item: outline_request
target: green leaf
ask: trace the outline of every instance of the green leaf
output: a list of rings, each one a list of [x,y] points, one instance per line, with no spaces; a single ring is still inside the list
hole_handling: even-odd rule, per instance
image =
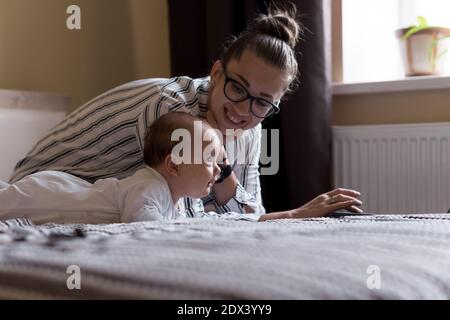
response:
[[[429,28],[426,26],[427,27],[421,26],[417,26],[410,28],[407,32],[402,38],[404,40],[405,40],[414,34],[420,31]]]
[[[412,35],[422,30],[429,28],[429,26],[426,18],[422,16],[418,16],[417,19],[417,25],[410,28],[407,32],[402,38],[404,41]]]
[[[422,16],[418,16],[417,18],[418,26],[421,27],[427,27],[428,25],[427,19],[426,18]]]

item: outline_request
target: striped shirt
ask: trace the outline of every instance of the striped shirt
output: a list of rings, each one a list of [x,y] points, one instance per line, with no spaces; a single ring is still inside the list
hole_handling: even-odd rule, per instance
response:
[[[169,112],[187,112],[194,116],[206,117],[210,77],[195,79],[186,77],[178,77],[169,79],[155,78],[130,82],[108,91],[91,100],[70,114],[35,145],[33,149],[23,159],[18,162],[9,182],[15,182],[28,175],[45,170],[52,170],[70,173],[92,183],[99,179],[114,177],[121,179],[133,175],[136,171],[145,167],[143,160],[144,143],[146,134],[154,120]],[[243,205],[247,205],[261,214],[266,213],[262,204],[259,176],[259,162],[261,143],[261,125],[246,131],[242,137],[225,146],[227,150],[232,147],[241,152],[235,152],[236,157],[245,153],[245,163],[238,161],[233,170],[240,183],[234,196],[226,205],[219,207],[216,202],[213,193],[204,199],[186,198],[185,205],[188,216],[200,216],[204,214],[206,205],[207,210],[213,210],[219,213],[232,212],[244,213]],[[231,163],[235,163],[237,159],[230,158]]]

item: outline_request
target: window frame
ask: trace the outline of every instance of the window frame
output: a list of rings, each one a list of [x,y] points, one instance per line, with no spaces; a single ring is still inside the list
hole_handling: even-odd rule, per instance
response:
[[[344,70],[343,61],[343,31],[342,24],[343,20],[342,0],[332,0],[332,28],[331,32],[332,38],[332,69],[333,95],[346,95],[370,93],[393,92],[399,92],[419,90],[433,90],[450,89],[450,75],[402,78],[384,81],[374,81],[347,83],[343,82],[343,74]],[[413,6],[410,2],[415,0],[400,0],[400,6]],[[399,20],[400,24],[405,24],[407,20],[405,17],[409,15],[407,14],[400,16]]]

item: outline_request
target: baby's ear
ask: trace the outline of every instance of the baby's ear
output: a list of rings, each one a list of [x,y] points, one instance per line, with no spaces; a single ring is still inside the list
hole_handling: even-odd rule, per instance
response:
[[[182,159],[178,156],[174,154],[171,154],[167,156],[170,157],[172,163],[178,166],[178,165],[182,164]]]
[[[170,154],[166,156],[164,163],[165,168],[167,171],[169,173],[173,175],[178,175],[179,169],[179,165],[180,165],[182,161],[181,160],[178,156],[171,154]]]

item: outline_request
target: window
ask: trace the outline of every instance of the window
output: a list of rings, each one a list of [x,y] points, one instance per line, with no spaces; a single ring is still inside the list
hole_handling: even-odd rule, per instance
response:
[[[450,27],[450,0],[342,0],[343,76],[343,83],[392,80],[403,78],[404,74],[397,37],[396,39],[395,30],[415,24],[417,16],[424,16],[428,21],[429,25],[437,25]],[[450,72],[450,51],[446,66],[446,71]]]

